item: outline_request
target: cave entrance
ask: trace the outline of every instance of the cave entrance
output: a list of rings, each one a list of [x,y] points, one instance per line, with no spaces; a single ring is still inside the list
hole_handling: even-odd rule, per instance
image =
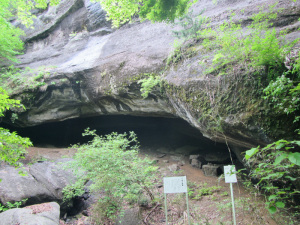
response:
[[[10,128],[10,130],[16,130],[18,134],[24,137],[29,137],[36,147],[58,147],[56,148],[68,147],[72,144],[88,142],[87,137],[82,137],[82,134],[86,128],[95,129],[100,136],[114,132],[122,133],[132,131],[136,133],[141,146],[141,150],[146,149],[153,151],[163,152],[166,151],[171,154],[180,154],[184,155],[199,154],[204,157],[207,162],[221,164],[225,164],[230,163],[230,157],[228,149],[225,144],[215,142],[203,136],[200,131],[193,127],[184,120],[179,118],[147,117],[126,116],[115,115],[117,116],[99,116],[95,117],[71,119],[59,122],[48,123],[31,127],[21,128]]]

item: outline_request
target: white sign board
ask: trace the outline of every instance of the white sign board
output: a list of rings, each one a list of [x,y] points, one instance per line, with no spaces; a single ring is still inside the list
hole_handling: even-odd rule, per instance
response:
[[[234,165],[230,165],[228,166],[224,166],[225,182],[226,183],[237,183],[237,180],[235,167]]]
[[[166,177],[163,179],[164,183],[164,193],[182,193],[187,192],[187,183],[186,176],[182,176],[180,177]]]

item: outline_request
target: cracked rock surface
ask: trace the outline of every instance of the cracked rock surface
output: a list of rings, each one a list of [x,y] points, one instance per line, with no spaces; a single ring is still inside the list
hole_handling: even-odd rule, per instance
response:
[[[7,202],[13,202],[20,201],[24,199],[28,199],[26,202],[27,205],[40,203],[54,201],[61,203],[63,198],[62,190],[66,185],[70,184],[75,181],[75,178],[71,172],[66,170],[62,169],[62,164],[59,162],[63,162],[69,159],[65,159],[54,162],[45,161],[43,162],[39,162],[32,165],[24,168],[23,171],[27,174],[24,176],[20,175],[20,170],[10,166],[4,166],[0,168],[0,179],[2,180],[0,183],[0,200],[3,205]]]

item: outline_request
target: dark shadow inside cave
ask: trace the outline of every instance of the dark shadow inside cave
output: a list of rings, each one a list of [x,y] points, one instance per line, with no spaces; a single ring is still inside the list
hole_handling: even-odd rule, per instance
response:
[[[221,143],[217,143],[203,136],[200,131],[193,127],[182,119],[176,118],[148,117],[124,116],[117,115],[119,116],[99,116],[95,117],[71,119],[59,122],[46,123],[41,125],[23,128],[10,127],[4,126],[12,131],[17,131],[18,134],[24,137],[29,137],[36,147],[70,147],[71,144],[82,143],[89,141],[88,137],[82,137],[82,134],[87,127],[97,130],[97,134],[102,135],[108,134],[112,132],[124,133],[125,132],[134,131],[137,135],[141,148],[152,148],[150,149],[166,148],[172,151],[185,154],[185,152],[178,152],[177,150],[184,146],[193,146],[187,154],[197,154],[206,155],[211,159],[207,162],[217,163],[215,159],[221,155],[224,159],[221,163],[230,163],[229,151],[226,145]]]

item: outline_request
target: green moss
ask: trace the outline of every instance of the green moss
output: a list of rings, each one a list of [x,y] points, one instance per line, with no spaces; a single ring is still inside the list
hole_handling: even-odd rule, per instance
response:
[[[175,101],[185,105],[189,110],[194,118],[198,118],[199,124],[206,128],[207,132],[212,135],[221,133],[225,130],[227,125],[226,118],[232,118],[233,122],[247,130],[249,126],[253,126],[254,125],[262,128],[264,133],[274,137],[278,134],[281,134],[283,130],[290,135],[290,133],[285,129],[289,119],[283,115],[275,115],[269,105],[262,97],[262,91],[263,87],[257,80],[253,79],[249,82],[250,75],[245,74],[240,76],[238,82],[232,75],[204,80],[197,82],[195,81],[183,86],[177,86],[170,84],[163,85],[169,96]],[[218,79],[219,79],[220,85],[212,85],[212,83]]]

